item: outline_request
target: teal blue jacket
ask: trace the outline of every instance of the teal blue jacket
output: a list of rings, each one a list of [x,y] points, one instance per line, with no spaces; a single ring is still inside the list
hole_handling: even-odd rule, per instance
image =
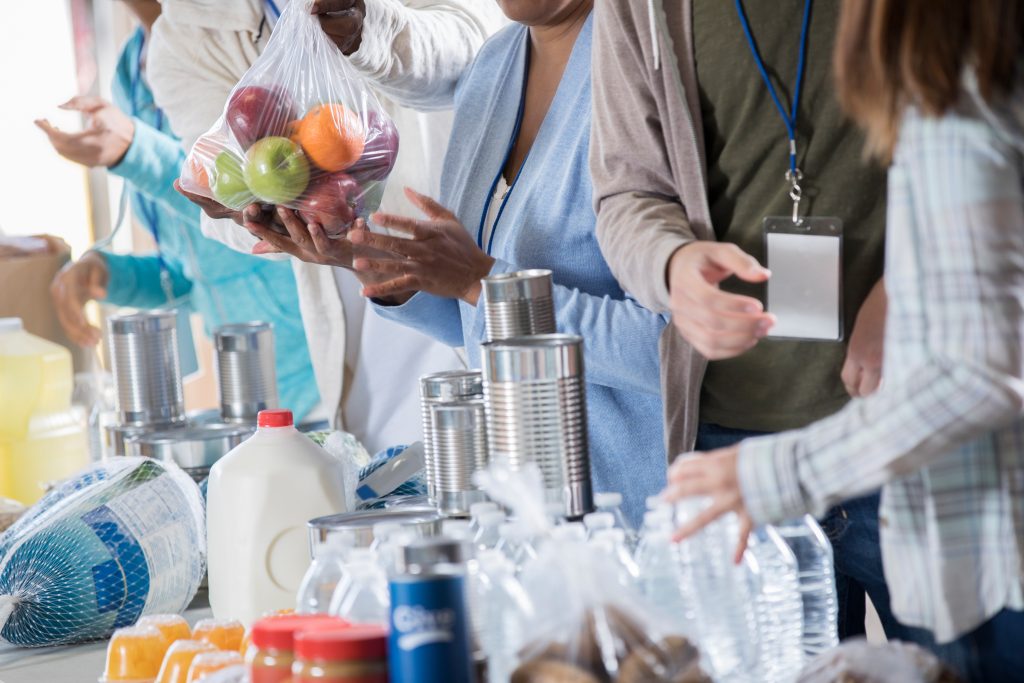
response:
[[[289,263],[270,261],[239,253],[201,235],[199,209],[172,188],[186,156],[163,114],[155,105],[151,91],[139,70],[145,37],[141,29],[130,37],[122,51],[112,88],[114,104],[134,118],[135,134],[126,155],[111,171],[131,184],[131,206],[138,221],[154,236],[159,252],[145,255],[125,255],[103,252],[110,270],[107,303],[138,308],[154,308],[167,304],[161,281],[161,265],[166,268],[174,296],[201,315],[207,335],[222,324],[259,320],[271,322],[274,326],[279,394],[282,407],[291,409],[300,420],[318,403],[319,399],[300,314],[297,289]]]

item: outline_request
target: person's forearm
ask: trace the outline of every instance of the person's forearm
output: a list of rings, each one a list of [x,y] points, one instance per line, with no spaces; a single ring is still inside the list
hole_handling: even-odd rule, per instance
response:
[[[455,87],[460,77],[473,61],[484,41],[497,28],[499,11],[496,3],[486,0],[374,0],[366,3],[367,14],[364,23],[362,44],[357,52],[350,56],[350,63],[373,83],[378,90],[401,105],[423,110],[451,108],[454,99]]]
[[[101,252],[106,262],[109,275],[105,302],[113,305],[148,309],[160,307],[168,303],[162,280],[160,258],[155,255],[136,256]],[[172,287],[172,293],[175,298],[186,296],[191,290],[192,283],[186,278],[181,268],[173,264],[166,264]]]
[[[454,348],[464,346],[462,319],[459,303],[453,299],[446,299],[421,292],[399,305],[387,305],[377,301],[370,301],[377,314],[384,318],[418,331]]]
[[[186,220],[197,221],[201,210],[174,189],[174,182],[178,178],[185,156],[179,141],[136,118],[132,142],[126,154],[118,164],[110,168],[110,172],[128,181],[139,191],[172,210]]]

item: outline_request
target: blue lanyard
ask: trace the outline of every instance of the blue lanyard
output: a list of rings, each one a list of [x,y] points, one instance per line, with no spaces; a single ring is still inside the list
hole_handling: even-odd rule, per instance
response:
[[[508,187],[497,214],[486,246],[482,243],[487,219],[497,186],[512,153],[520,132],[525,111],[526,89],[531,57],[529,38],[527,40],[526,53],[523,84],[517,116],[509,143],[503,160],[491,184],[483,209],[478,231],[477,240],[478,246],[490,256],[499,223],[510,197],[526,165],[526,161],[529,157],[529,151],[524,159],[515,177]]]
[[[812,0],[805,0],[805,5],[801,31],[798,66],[792,106],[788,115],[768,74],[751,31],[749,23],[741,0],[735,0],[737,11],[748,43],[758,69],[774,103],[784,122],[789,138],[789,175],[794,183],[798,180],[801,174],[797,166],[796,141],[796,125],[804,71],[809,21],[811,10]]]
[[[280,17],[281,13],[274,0],[265,0],[266,4],[272,15],[275,20]]]

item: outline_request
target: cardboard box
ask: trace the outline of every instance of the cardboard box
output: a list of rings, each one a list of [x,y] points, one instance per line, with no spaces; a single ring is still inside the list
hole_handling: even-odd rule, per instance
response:
[[[49,287],[55,275],[70,259],[70,247],[60,239],[48,237],[43,238],[47,246],[45,251],[34,250],[21,238],[0,238],[0,242],[7,240],[19,240],[18,244],[26,248],[0,248],[0,317],[17,317],[22,319],[26,330],[30,333],[65,346],[71,352],[76,373],[88,370],[91,351],[73,344],[66,336],[60,324],[50,297]]]

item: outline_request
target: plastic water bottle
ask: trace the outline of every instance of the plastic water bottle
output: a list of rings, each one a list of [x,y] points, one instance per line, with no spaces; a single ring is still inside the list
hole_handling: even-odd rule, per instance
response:
[[[757,681],[759,638],[755,607],[756,593],[747,564],[750,553],[746,554],[745,563],[737,567],[732,560],[739,533],[739,523],[735,515],[728,514],[711,523],[695,535],[678,544],[679,561],[691,572],[698,621],[700,628],[697,639],[707,656],[716,680]],[[681,524],[691,519],[709,504],[705,499],[688,499],[679,503],[676,509],[677,522]]]
[[[671,508],[658,507],[660,508],[653,510],[648,510],[644,515],[643,524],[634,553],[634,556],[639,564],[639,560],[652,533],[670,527],[672,520]],[[652,500],[648,498],[648,503]],[[658,501],[660,505],[660,499]]]
[[[501,551],[510,561],[517,575],[528,565],[537,558],[537,549],[529,530],[521,524],[514,522],[510,522],[501,525],[499,529],[500,538],[494,549]]]
[[[478,518],[478,527],[473,538],[473,544],[479,550],[493,549],[497,544],[500,539],[500,527],[505,523],[506,519],[505,513],[499,510],[485,512]]]
[[[495,550],[481,551],[477,559],[478,571],[474,587],[475,601],[480,607],[478,618],[473,622],[477,640],[488,662],[488,673],[487,680],[491,683],[508,683],[517,664],[518,652],[525,643],[528,630],[532,629],[533,609],[526,593],[515,577],[515,570],[511,562],[501,553]]]
[[[583,523],[586,529],[588,539],[593,539],[596,533],[602,530],[611,530],[615,528],[615,518],[612,513],[599,511],[587,514],[583,518]]]
[[[834,570],[833,549],[826,535],[814,518],[808,515],[802,518],[788,521],[775,527],[796,557],[803,609],[803,633],[802,638],[804,653],[809,658],[838,645],[837,621],[838,617],[838,606]]]
[[[624,530],[616,528],[598,530],[590,540],[593,545],[612,559],[616,566],[619,584],[626,588],[639,590],[640,569],[627,546],[626,537]]]
[[[351,580],[339,585],[332,598],[329,613],[356,624],[368,624],[388,626],[390,601],[387,576],[379,564],[377,554],[370,549],[352,549],[349,554],[349,561],[345,568]]]
[[[493,502],[487,501],[472,503],[469,508],[470,512],[470,517],[469,526],[472,536],[476,533],[479,528],[479,520],[482,515],[487,513],[500,511],[499,505]]]
[[[631,550],[635,549],[637,538],[637,531],[626,518],[622,510],[623,498],[621,493],[615,492],[603,492],[594,494],[594,504],[597,511],[612,514],[615,521],[614,527],[622,529],[626,536],[627,545]]]
[[[760,655],[760,679],[766,683],[790,683],[796,679],[803,667],[803,650],[801,640],[803,628],[802,621],[803,611],[798,579],[796,558],[776,531],[770,527],[761,527],[751,534],[748,554],[752,556],[754,561],[750,566],[757,575],[756,585],[758,589],[756,603],[761,646]]]
[[[636,560],[639,574],[638,583],[641,594],[646,597],[648,606],[669,629],[670,633],[692,637],[696,635],[697,612],[691,588],[691,578],[687,573],[688,568],[679,561],[675,544],[671,541],[671,519],[657,513],[649,512],[645,524],[645,533]]]
[[[332,598],[340,585],[345,585],[350,579],[346,566],[347,555],[351,547],[349,539],[332,535],[327,542],[319,547],[318,552],[304,578],[298,592],[296,611],[301,614],[329,613]]]
[[[579,522],[568,522],[559,528],[562,533],[560,536],[576,542],[582,542],[586,541],[588,536],[587,529],[583,523]]]

